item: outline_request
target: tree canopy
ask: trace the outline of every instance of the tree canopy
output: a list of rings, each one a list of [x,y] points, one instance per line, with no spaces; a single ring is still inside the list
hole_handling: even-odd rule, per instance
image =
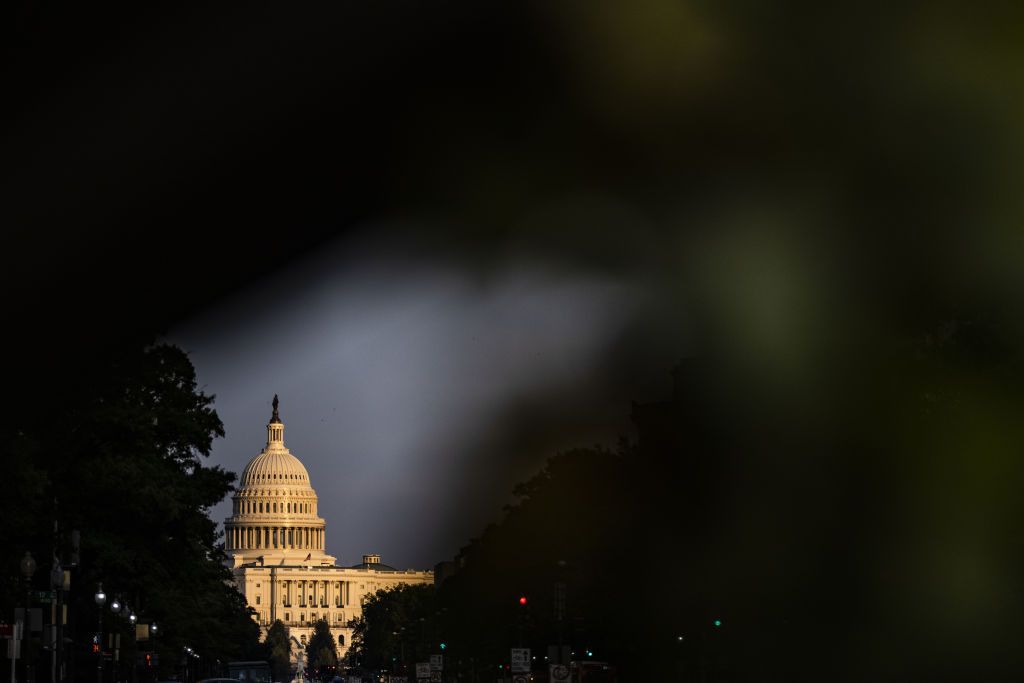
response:
[[[158,622],[160,635],[148,644],[160,654],[163,668],[176,667],[183,647],[193,647],[205,663],[258,655],[258,629],[242,596],[232,587],[215,521],[210,519],[208,510],[230,492],[236,476],[218,466],[205,466],[214,438],[224,436],[223,427],[213,407],[214,398],[197,389],[195,370],[185,353],[172,345],[123,346],[83,363],[78,376],[53,393],[48,407],[29,406],[11,416],[3,464],[13,471],[0,502],[4,518],[16,523],[0,526],[0,538],[11,562],[30,549],[40,565],[33,582],[46,588],[50,558],[56,550],[65,566],[71,562],[70,530],[81,532],[80,564],[72,570],[72,606],[79,644],[96,625],[96,607],[91,597],[100,581],[106,593],[128,603],[142,620]],[[125,621],[107,616],[104,627],[129,632]],[[9,580],[3,598],[9,607],[16,598]]]
[[[328,681],[336,672],[338,663],[336,641],[331,631],[327,620],[322,619],[315,622],[314,630],[306,646],[306,654],[307,670],[312,675]]]
[[[268,630],[264,643],[267,659],[270,664],[274,681],[285,681],[290,679],[290,666],[291,642],[286,628],[279,619],[274,621]]]
[[[383,669],[393,671],[408,671],[410,663],[424,660],[429,654],[437,652],[436,612],[437,608],[436,593],[433,585],[418,584],[414,585],[402,584],[392,588],[379,590],[364,599],[361,618],[357,620],[353,630],[350,658],[354,664],[371,669]]]

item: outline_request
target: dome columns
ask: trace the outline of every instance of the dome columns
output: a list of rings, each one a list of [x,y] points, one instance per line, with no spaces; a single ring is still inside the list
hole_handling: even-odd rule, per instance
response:
[[[225,536],[226,549],[231,550],[266,548],[308,549],[323,550],[325,535],[323,527],[289,524],[255,524],[241,522],[226,528]]]
[[[225,536],[225,549],[234,551],[255,550],[309,550],[324,551],[325,531],[323,527],[303,525],[251,525],[243,523],[227,526]]]

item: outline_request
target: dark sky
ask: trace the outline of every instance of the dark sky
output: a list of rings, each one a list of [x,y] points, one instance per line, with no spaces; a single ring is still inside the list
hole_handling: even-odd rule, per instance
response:
[[[396,259],[384,245],[354,247],[348,243],[329,246],[171,331],[169,339],[189,351],[204,391],[217,394],[216,406],[228,436],[215,444],[213,461],[239,473],[263,445],[271,395],[279,392],[287,444],[308,468],[330,533],[328,549],[346,563],[356,563],[363,552],[380,552],[389,564],[423,567],[453,555],[511,500],[511,485],[535,472],[558,448],[613,442],[628,431],[628,400],[611,396],[594,378],[615,340],[636,312],[638,295],[625,283],[592,274],[523,261],[512,262],[482,283],[450,263]],[[227,500],[212,513],[220,520],[231,511]]]

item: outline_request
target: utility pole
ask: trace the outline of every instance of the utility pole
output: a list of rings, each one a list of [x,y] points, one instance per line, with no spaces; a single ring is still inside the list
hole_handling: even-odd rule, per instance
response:
[[[58,502],[55,497],[54,502],[53,537],[53,561],[50,576],[50,587],[53,592],[55,599],[51,599],[51,683],[58,683],[59,680],[63,680],[63,675],[58,679],[58,666],[61,668],[60,673],[62,674],[62,635],[60,626],[63,620],[63,602],[64,572],[60,560],[60,546],[59,527],[57,510]]]

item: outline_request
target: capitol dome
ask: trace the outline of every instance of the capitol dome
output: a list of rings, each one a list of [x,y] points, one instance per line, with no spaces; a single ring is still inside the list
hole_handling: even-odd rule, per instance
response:
[[[301,461],[285,449],[275,450],[267,450],[261,453],[248,464],[241,475],[241,486],[270,486],[274,485],[303,487],[310,488],[308,473]]]
[[[333,558],[325,554],[325,521],[317,515],[318,498],[311,485],[308,473],[301,461],[291,453],[284,443],[284,425],[279,416],[279,400],[274,395],[272,420],[267,424],[267,440],[265,448],[246,465],[240,479],[240,485],[233,497],[233,513],[225,522],[226,549],[236,565],[247,562],[277,558],[283,560],[333,564]]]

